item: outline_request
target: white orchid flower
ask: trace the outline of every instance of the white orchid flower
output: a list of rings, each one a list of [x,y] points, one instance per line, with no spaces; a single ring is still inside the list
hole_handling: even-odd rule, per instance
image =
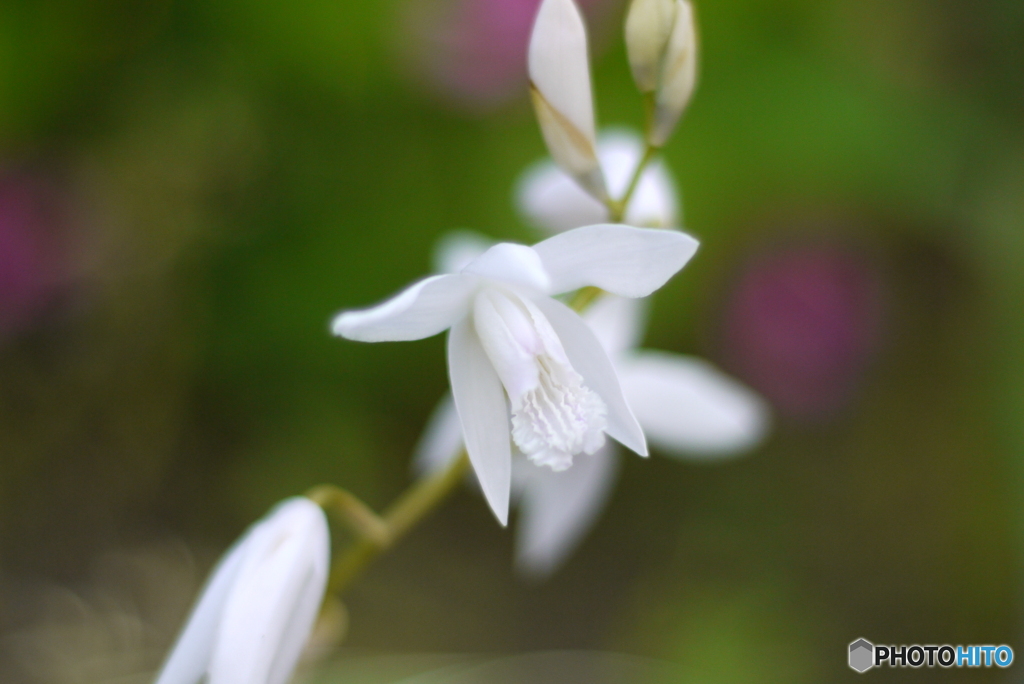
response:
[[[648,453],[642,431],[627,404],[610,361],[592,331],[573,310],[550,296],[592,286],[627,297],[644,297],[660,287],[690,259],[698,247],[695,239],[676,231],[640,229],[622,225],[601,224],[579,228],[554,236],[532,247],[508,243],[495,244],[455,273],[428,277],[371,310],[340,313],[332,322],[335,334],[358,341],[414,340],[428,337],[450,328],[448,343],[449,378],[469,457],[491,508],[503,526],[507,522],[511,477],[511,441],[536,464],[560,471],[571,466],[575,454],[596,452],[607,434],[642,456]],[[506,395],[511,409],[511,430]]]
[[[608,208],[578,187],[574,180],[547,158],[529,167],[522,175],[515,192],[515,200],[520,212],[529,222],[547,232],[559,232],[580,226],[608,220]],[[679,210],[674,182],[664,164],[657,158],[649,164],[641,176],[625,214],[624,221],[627,225],[650,227],[671,227],[679,225]],[[643,154],[644,146],[642,139],[630,131],[622,129],[612,129],[603,133],[598,140],[598,154],[607,179],[610,192],[619,198],[625,191],[631,177]]]
[[[665,455],[700,461],[720,460],[747,452],[763,439],[770,421],[767,405],[759,396],[699,358],[638,348],[645,326],[646,301],[606,295],[595,302],[583,315],[615,366],[626,399],[651,444]],[[611,491],[618,472],[618,450],[609,443],[563,473],[530,467],[523,457],[513,458],[512,483],[518,506],[516,563],[522,572],[539,577],[548,575],[564,561],[597,519]],[[459,454],[463,443],[457,412],[449,395],[437,406],[417,447],[413,465],[421,474],[439,470]],[[464,230],[441,240],[435,258],[438,271],[458,271],[489,245],[487,238]]]
[[[154,684],[284,684],[290,678],[311,631],[325,591],[328,572],[330,545],[326,518],[320,507],[302,496],[282,501],[262,520],[253,525],[219,562]]]
[[[599,200],[607,198],[605,183],[596,152],[594,107],[592,95],[586,30],[582,15],[573,0],[543,0],[534,23],[528,50],[528,68],[531,96],[544,140],[554,160],[589,193]]]

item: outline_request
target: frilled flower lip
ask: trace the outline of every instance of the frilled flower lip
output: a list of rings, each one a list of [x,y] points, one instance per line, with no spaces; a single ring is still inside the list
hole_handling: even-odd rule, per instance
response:
[[[642,431],[625,400],[614,369],[596,337],[576,312],[550,297],[591,285],[625,297],[644,297],[660,287],[692,257],[698,245],[692,237],[676,231],[642,229],[616,224],[599,224],[561,233],[532,247],[507,243],[496,244],[468,263],[459,273],[435,276],[420,281],[374,309],[339,314],[331,325],[335,334],[358,341],[416,340],[451,329],[448,341],[449,378],[468,453],[486,497],[501,524],[507,524],[511,479],[511,454],[509,416],[505,390],[474,329],[471,312],[475,296],[485,287],[509,288],[536,305],[560,339],[570,363],[607,406],[607,434],[641,455],[648,453]]]
[[[243,682],[250,684],[285,684],[290,677],[312,628],[325,590],[329,566],[330,542],[326,519],[321,508],[305,497],[295,497],[281,502],[264,519],[253,525],[225,555],[214,570],[173,649],[156,680],[156,684],[185,684]]]

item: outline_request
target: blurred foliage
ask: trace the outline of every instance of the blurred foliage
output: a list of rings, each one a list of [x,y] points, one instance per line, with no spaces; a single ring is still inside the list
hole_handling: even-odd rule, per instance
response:
[[[702,79],[694,104],[665,154],[684,194],[685,227],[703,240],[698,258],[657,297],[647,345],[721,359],[721,312],[747,257],[786,242],[840,241],[872,255],[884,277],[885,317],[878,350],[844,409],[826,421],[807,423],[781,415],[773,438],[761,452],[722,466],[631,460],[604,519],[570,563],[546,585],[527,585],[512,576],[510,538],[468,490],[369,572],[347,601],[353,625],[345,648],[317,681],[342,681],[358,654],[415,652],[515,653],[546,649],[612,650],[661,660],[677,682],[819,682],[846,677],[845,645],[861,636],[880,643],[1016,643],[1020,621],[1024,384],[1024,8],[1014,0],[952,1],[723,0],[697,4],[702,30]],[[520,170],[545,152],[524,98],[486,115],[467,113],[433,93],[409,64],[407,6],[398,2],[11,0],[0,5],[0,166],[47,177],[67,203],[68,287],[61,300],[0,341],[0,628],[0,680],[17,683],[77,681],[58,668],[25,667],[25,653],[66,654],[42,638],[70,643],[41,597],[50,583],[95,595],[94,558],[170,537],[184,538],[205,562],[275,501],[326,480],[346,487],[381,508],[409,482],[408,454],[446,382],[441,338],[403,345],[359,345],[330,338],[326,322],[336,309],[372,304],[428,270],[431,243],[447,229],[468,226],[502,239],[535,240],[515,216],[510,190]],[[637,125],[641,117],[620,40],[596,55],[594,80],[601,123]],[[155,667],[172,634],[162,629],[133,668]],[[929,678],[929,671],[879,671],[878,680]],[[995,681],[998,671],[971,671],[972,680]],[[421,665],[379,670],[405,677]],[[83,642],[101,660],[103,643]]]

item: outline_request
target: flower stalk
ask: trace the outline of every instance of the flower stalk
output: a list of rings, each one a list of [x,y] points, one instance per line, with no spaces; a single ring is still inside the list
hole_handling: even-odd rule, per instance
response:
[[[627,208],[637,187],[645,169],[660,149],[648,143],[645,147],[644,152],[633,173],[622,197],[618,200],[608,200],[607,205],[609,212],[610,220],[615,223],[622,222]]]
[[[361,501],[349,493],[330,485],[322,485],[311,489],[307,496],[327,510],[340,515],[357,535],[357,540],[348,550],[334,561],[329,576],[327,592],[329,596],[341,595],[374,559],[388,549],[446,499],[461,481],[468,470],[468,455],[464,452],[444,470],[420,480],[404,492],[383,515],[379,516]]]

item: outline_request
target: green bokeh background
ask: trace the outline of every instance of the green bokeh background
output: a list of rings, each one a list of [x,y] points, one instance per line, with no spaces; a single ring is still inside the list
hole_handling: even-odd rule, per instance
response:
[[[500,239],[534,240],[511,204],[513,182],[545,150],[525,98],[485,115],[465,113],[418,81],[408,64],[407,6],[390,0],[360,2],[11,0],[0,5],[0,164],[30,167],[59,180],[77,206],[75,240],[84,244],[74,304],[0,344],[0,679],[6,682],[110,681],[158,666],[202,574],[218,552],[276,501],[321,482],[337,482],[380,509],[410,483],[409,454],[446,381],[442,338],[403,344],[361,345],[331,338],[326,327],[332,312],[377,301],[427,271],[433,240],[451,228],[470,227]],[[574,558],[547,584],[524,583],[511,572],[511,540],[472,491],[463,491],[361,579],[348,598],[349,638],[316,681],[390,681],[417,668],[345,666],[367,654],[513,654],[552,649],[615,651],[664,661],[676,682],[803,683],[852,680],[845,646],[858,637],[889,643],[1020,644],[1024,428],[1024,6],[1017,0],[865,0],[714,0],[700,3],[703,75],[697,97],[665,155],[684,193],[685,227],[703,241],[699,256],[658,295],[646,345],[720,359],[717,324],[731,279],[747,254],[786,238],[810,216],[839,217],[842,237],[879,256],[887,292],[882,340],[855,396],[840,415],[814,425],[780,417],[767,444],[743,459],[712,466],[656,458],[627,460],[611,504]],[[166,606],[168,618],[140,637],[142,656],[73,679],[43,665],[75,640],[47,624],[103,626],[104,610],[88,603],[89,622],[46,608],[56,586],[88,602],[95,592],[98,559],[173,543],[187,547],[195,569]],[[595,54],[594,80],[601,123],[635,125],[641,117],[617,30]],[[1006,681],[1011,671],[877,671],[872,679]],[[113,637],[83,649],[98,660],[130,647]]]

